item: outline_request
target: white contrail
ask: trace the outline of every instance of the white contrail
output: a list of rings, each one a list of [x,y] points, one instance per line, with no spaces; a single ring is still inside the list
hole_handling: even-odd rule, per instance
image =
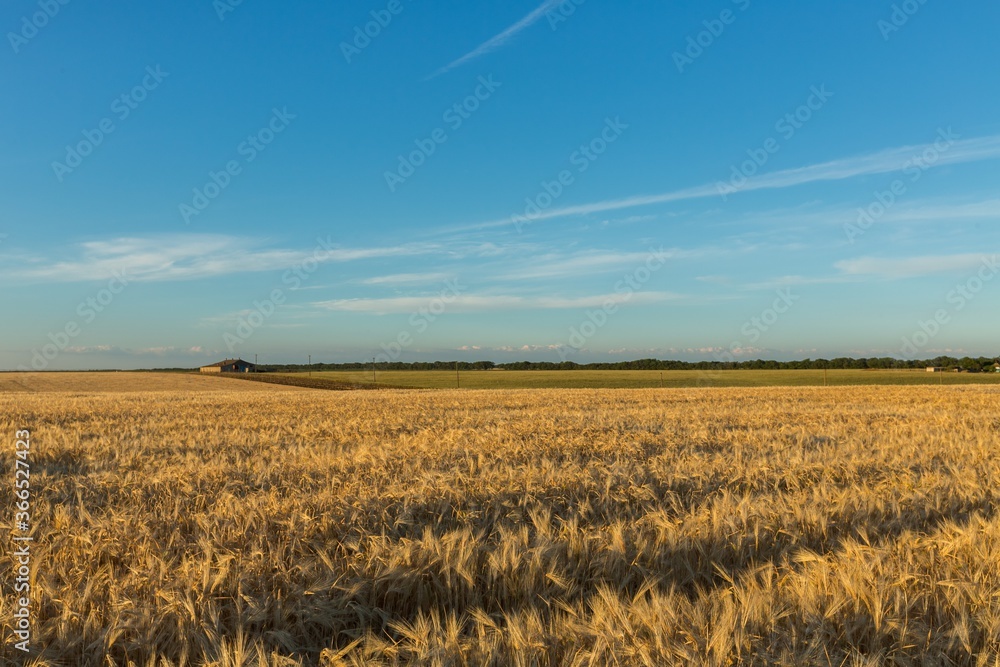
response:
[[[905,164],[936,145],[932,144],[898,147],[867,154],[796,168],[782,170],[750,178],[742,187],[735,188],[735,192],[785,188],[815,182],[842,180],[859,176],[883,174],[901,170]],[[545,210],[530,218],[529,222],[618,210],[641,206],[720,196],[720,183],[713,183],[664,193],[629,197]],[[926,163],[926,167],[972,162],[1000,157],[1000,134],[983,137],[954,141],[945,149],[937,149],[935,161]],[[511,217],[451,229],[448,231],[464,231],[499,227],[512,224]]]
[[[546,0],[541,5],[517,22],[469,52],[428,76],[428,79],[434,78],[451,70],[465,63],[488,53],[502,46],[510,39],[542,18],[548,11],[561,4],[564,0]]]

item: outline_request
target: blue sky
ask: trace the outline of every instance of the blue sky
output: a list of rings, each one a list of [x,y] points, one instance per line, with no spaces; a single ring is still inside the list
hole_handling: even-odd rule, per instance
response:
[[[0,9],[0,64],[6,96],[0,153],[1,368],[124,368],[197,365],[233,355],[275,362],[454,359],[586,361],[647,357],[696,359],[999,354],[1000,126],[996,3],[891,2],[765,3],[756,0],[662,3],[584,1],[273,3],[202,0],[161,6],[18,0]]]

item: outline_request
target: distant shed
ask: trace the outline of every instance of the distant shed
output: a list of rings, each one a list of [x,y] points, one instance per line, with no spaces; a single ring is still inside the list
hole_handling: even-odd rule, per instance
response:
[[[255,372],[256,368],[254,364],[240,359],[229,359],[207,366],[200,367],[200,372],[205,373],[246,373]]]
[[[927,369],[926,369],[928,373],[936,373],[945,372],[945,368],[941,367],[927,367]]]

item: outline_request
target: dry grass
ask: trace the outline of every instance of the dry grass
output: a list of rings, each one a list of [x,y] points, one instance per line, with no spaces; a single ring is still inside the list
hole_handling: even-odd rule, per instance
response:
[[[0,393],[39,393],[59,392],[98,393],[185,391],[203,392],[208,391],[235,391],[231,378],[184,373],[132,372],[55,372],[19,373],[0,373]],[[245,384],[235,386],[238,391],[271,391],[271,387]]]
[[[1000,664],[1000,520],[995,512],[1000,491],[1000,391],[991,387],[329,393],[273,390],[247,393],[243,383],[232,393],[0,394],[0,430],[11,443],[15,426],[34,428],[36,645],[45,649],[38,665],[292,664],[549,665],[759,665]],[[0,633],[10,643],[10,596],[0,606]],[[9,447],[1,468],[10,476]],[[3,508],[13,503],[4,483]]]

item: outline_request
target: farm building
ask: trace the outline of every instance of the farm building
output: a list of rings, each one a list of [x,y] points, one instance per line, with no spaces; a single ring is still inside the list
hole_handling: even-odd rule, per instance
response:
[[[240,359],[229,359],[207,366],[200,367],[200,372],[205,373],[247,373],[255,371],[255,364]]]
[[[940,367],[927,367],[927,369],[926,369],[928,373],[935,373],[944,372],[946,368]]]

